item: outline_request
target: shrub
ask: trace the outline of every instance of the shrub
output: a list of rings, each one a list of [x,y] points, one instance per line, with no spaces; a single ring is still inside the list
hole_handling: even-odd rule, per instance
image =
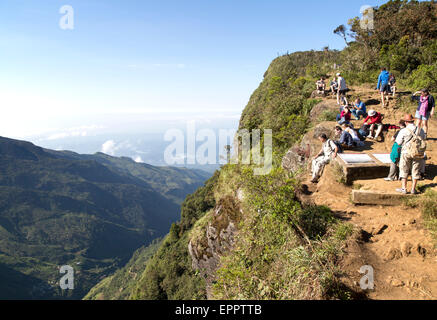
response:
[[[417,70],[413,71],[411,75],[408,79],[408,82],[411,87],[418,89],[427,88],[431,90],[437,90],[437,62],[432,65],[420,65]]]

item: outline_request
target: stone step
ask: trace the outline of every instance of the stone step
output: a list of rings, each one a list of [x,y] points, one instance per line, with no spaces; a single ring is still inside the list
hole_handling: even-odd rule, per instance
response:
[[[352,192],[352,200],[354,204],[369,205],[374,205],[395,206],[402,205],[405,200],[411,199],[417,197],[417,195],[394,193],[387,193],[380,191],[355,190],[354,190]]]

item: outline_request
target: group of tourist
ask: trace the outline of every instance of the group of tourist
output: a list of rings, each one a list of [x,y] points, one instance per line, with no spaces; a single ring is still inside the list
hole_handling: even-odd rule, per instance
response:
[[[420,126],[416,125],[413,116],[408,114],[399,122],[400,130],[394,136],[392,139],[394,143],[390,155],[391,163],[389,176],[384,180],[391,181],[402,180],[402,187],[395,190],[400,193],[407,194],[407,179],[411,173],[412,179],[412,185],[411,194],[417,194],[417,182],[422,179],[424,179],[426,164],[426,139],[424,130]]]
[[[382,122],[383,118],[382,114],[374,110],[370,110],[368,113],[365,103],[359,98],[357,98],[352,106],[347,105],[340,107],[340,114],[338,114],[336,119],[339,125],[348,124],[346,125],[351,125],[350,120],[351,122],[352,117],[356,120],[360,120],[361,116],[365,119],[362,127],[359,131],[360,135],[364,138],[373,139],[377,140],[379,137],[384,127]]]
[[[347,103],[347,99],[346,94],[348,90],[345,79],[341,76],[341,73],[337,73],[335,77],[333,79],[330,84],[330,92],[331,92],[333,96],[337,95],[337,103],[340,105],[343,101],[346,105]],[[326,85],[324,76],[316,82],[316,89],[318,94],[325,94],[326,90]]]
[[[337,140],[331,140],[325,133],[318,136],[322,146],[320,152],[312,159],[312,182],[317,183],[325,167],[337,154],[355,147],[363,146],[365,139],[378,140],[383,130],[394,129],[398,130],[392,139],[394,143],[390,154],[391,164],[389,176],[384,180],[391,181],[402,180],[402,187],[396,191],[407,195],[407,179],[411,173],[413,182],[411,194],[417,194],[417,181],[424,178],[426,165],[426,140],[428,136],[428,123],[435,111],[435,99],[426,88],[414,93],[411,99],[417,102],[418,106],[414,117],[408,113],[397,125],[383,124],[384,116],[375,110],[367,110],[366,105],[360,98],[356,99],[353,105],[348,105],[346,94],[348,90],[345,79],[341,76],[338,72],[329,85],[332,95],[337,95],[337,102],[341,109],[336,119],[338,124],[334,129]],[[383,68],[378,78],[377,89],[381,94],[382,107],[388,106],[388,94],[396,95],[396,79],[394,75]],[[326,88],[325,79],[321,78],[316,84],[319,93],[325,93]],[[364,122],[360,130],[356,130],[350,120],[359,120],[363,116]]]
[[[378,139],[383,130],[395,129],[400,131],[397,131],[392,139],[394,143],[390,157],[391,161],[390,174],[385,180],[388,181],[394,181],[400,179],[403,186],[395,191],[405,194],[408,194],[407,185],[407,179],[411,173],[413,182],[411,194],[417,194],[417,183],[420,179],[424,179],[426,164],[426,142],[428,131],[428,121],[434,115],[435,109],[435,100],[426,88],[413,94],[412,99],[418,102],[415,118],[411,115],[407,115],[396,125],[383,124],[383,114],[374,110],[367,112],[365,103],[358,98],[355,102],[353,106],[346,105],[340,108],[341,112],[337,117],[338,124],[335,128],[335,135],[340,138],[336,141],[330,140],[326,134],[320,135],[319,139],[322,143],[322,148],[312,162],[312,182],[317,183],[321,175],[326,164],[328,164],[332,158],[336,158],[338,153],[363,145],[363,140],[368,139]],[[363,125],[357,132],[351,122],[352,115],[356,121],[363,117],[364,121]]]

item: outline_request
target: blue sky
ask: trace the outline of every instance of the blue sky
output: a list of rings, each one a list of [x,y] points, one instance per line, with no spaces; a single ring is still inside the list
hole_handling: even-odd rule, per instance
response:
[[[45,131],[55,132],[71,128],[79,129],[109,127],[121,131],[129,129],[133,120],[138,126],[141,120],[165,119],[177,113],[184,116],[238,117],[272,59],[286,52],[314,49],[318,50],[325,46],[342,50],[344,41],[332,32],[335,27],[358,15],[362,5],[379,5],[385,2],[373,0],[357,1],[346,0],[334,1],[233,0],[171,1],[126,0],[122,1],[98,0],[1,0],[0,5],[0,105],[3,115],[0,119],[0,135],[19,138],[40,134]],[[64,5],[71,5],[74,10],[74,30],[61,30],[59,8]]]

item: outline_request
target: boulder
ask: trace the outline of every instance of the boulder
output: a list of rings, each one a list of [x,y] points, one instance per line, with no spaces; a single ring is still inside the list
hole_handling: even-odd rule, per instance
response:
[[[282,167],[287,170],[292,172],[296,172],[302,169],[306,168],[309,160],[320,151],[321,144],[318,138],[324,132],[328,137],[332,138],[333,134],[333,130],[329,124],[324,123],[318,125],[311,131],[305,134],[301,142],[296,144],[291,148],[289,150],[283,158],[282,161]]]

